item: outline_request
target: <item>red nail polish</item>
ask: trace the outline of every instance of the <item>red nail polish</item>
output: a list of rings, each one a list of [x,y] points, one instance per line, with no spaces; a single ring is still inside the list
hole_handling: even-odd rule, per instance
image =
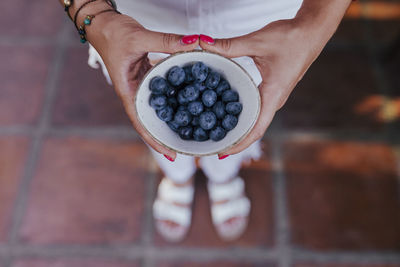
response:
[[[221,160],[226,158],[230,155],[226,155],[222,156],[219,156],[219,160]]]
[[[214,44],[215,42],[215,40],[211,37],[206,35],[200,34],[200,40],[209,44]]]
[[[168,159],[169,161],[174,162],[174,159],[170,157],[169,156],[164,154],[164,157]]]
[[[199,39],[199,35],[185,35],[187,36],[183,36],[181,39],[181,42],[184,44],[191,44],[195,42]]]

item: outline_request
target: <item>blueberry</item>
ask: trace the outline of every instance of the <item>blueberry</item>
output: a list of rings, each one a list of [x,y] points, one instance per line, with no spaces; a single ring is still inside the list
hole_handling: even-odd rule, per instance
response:
[[[156,95],[152,94],[150,98],[150,106],[156,110],[163,108],[167,105],[167,97],[164,95]]]
[[[182,111],[183,110],[187,111],[187,106],[183,105],[179,105],[181,106],[178,106],[177,111]]]
[[[198,92],[202,92],[208,88],[203,84],[205,83],[200,82],[196,82],[192,85],[200,91]]]
[[[223,139],[226,135],[226,130],[223,128],[219,126],[216,127],[210,131],[209,135],[211,140],[215,141],[219,141]]]
[[[200,127],[201,127],[205,130],[209,130],[213,128],[215,125],[217,121],[216,115],[212,112],[208,111],[201,113],[199,120]]]
[[[168,101],[168,105],[172,107],[174,110],[177,109],[178,105],[178,102],[176,98],[174,97],[170,97],[166,100]]]
[[[205,141],[209,139],[209,137],[206,131],[200,127],[195,127],[193,133],[193,139],[197,141]]]
[[[194,78],[192,72],[192,65],[190,65],[183,67],[183,68],[185,72],[185,80],[184,82],[188,84],[192,83],[194,80]]]
[[[225,108],[226,112],[233,115],[237,115],[241,113],[242,109],[242,104],[239,102],[231,102],[227,103]]]
[[[180,105],[186,105],[190,102],[189,101],[184,95],[184,91],[182,90],[180,90],[177,95],[177,101],[178,101]]]
[[[214,71],[201,61],[183,67],[175,66],[169,69],[165,78],[158,76],[154,77],[150,82],[149,87],[152,93],[149,100],[150,106],[155,109],[157,115],[160,120],[165,121],[170,129],[178,134],[180,138],[186,140],[205,141],[211,139],[215,141],[219,141],[225,137],[227,132],[235,128],[238,122],[238,114],[240,114],[243,108],[240,102],[238,93],[230,88],[230,84],[222,77],[220,73]]]
[[[183,96],[190,102],[196,100],[199,96],[200,92],[199,91],[195,86],[191,85],[187,85],[182,91],[183,91]]]
[[[225,110],[225,106],[223,102],[219,101],[217,101],[214,105],[212,109],[218,119],[223,119],[226,114]]]
[[[187,107],[188,110],[191,114],[196,116],[203,112],[204,107],[202,103],[199,101],[193,101],[195,102],[190,102]]]
[[[152,78],[150,82],[150,90],[151,90],[153,94],[165,94],[168,88],[168,84],[166,80],[163,78],[159,76],[155,76],[157,77]]]
[[[199,124],[199,116],[193,116],[192,118],[191,125],[194,126],[198,126]]]
[[[157,116],[163,121],[167,122],[172,120],[174,113],[173,108],[169,106],[167,106],[163,108],[156,111]]]
[[[215,72],[210,72],[206,80],[205,85],[210,89],[214,89],[218,86],[221,77],[219,73]]]
[[[178,86],[182,84],[185,80],[185,72],[181,67],[175,66],[168,71],[167,78],[167,80],[174,86]]]
[[[178,90],[174,87],[172,86],[168,86],[166,91],[166,95],[169,97],[175,96],[176,95]]]
[[[232,90],[227,90],[223,92],[222,97],[222,101],[227,102],[237,102],[239,100],[239,96],[237,92]]]
[[[229,89],[230,89],[230,87],[229,83],[225,80],[221,79],[221,80],[216,89],[215,89],[218,96],[221,96],[223,92]]]
[[[186,126],[190,123],[191,119],[191,116],[189,112],[185,110],[180,110],[175,113],[174,120],[179,126]]]
[[[214,90],[209,89],[205,91],[204,91],[202,95],[202,100],[203,104],[207,107],[210,107],[214,105],[217,99],[217,95]]]
[[[179,127],[180,127],[176,122],[172,120],[172,121],[167,122],[167,124],[171,130],[175,131],[173,132],[177,132],[179,131]]]
[[[190,140],[192,139],[193,131],[193,127],[189,126],[187,126],[183,127],[179,128],[179,129],[178,133],[181,138],[185,140]]]
[[[238,118],[236,116],[229,114],[227,114],[222,121],[222,125],[225,129],[229,131],[233,129],[237,125],[238,121]]]
[[[209,70],[207,66],[202,62],[196,62],[192,67],[192,73],[195,80],[199,82],[202,82],[206,80]]]

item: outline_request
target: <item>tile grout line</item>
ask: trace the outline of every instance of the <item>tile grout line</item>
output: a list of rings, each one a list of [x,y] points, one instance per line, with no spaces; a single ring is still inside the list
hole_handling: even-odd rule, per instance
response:
[[[143,226],[142,243],[144,247],[144,253],[143,258],[142,267],[150,267],[154,266],[154,255],[153,251],[155,250],[153,243],[153,216],[152,209],[154,196],[156,189],[156,182],[157,172],[156,168],[151,168],[155,163],[152,158],[150,151],[148,153],[150,159],[149,170],[149,174],[146,180],[146,186],[144,198],[144,215],[142,221]]]
[[[54,127],[50,128],[47,133],[53,136],[60,137],[64,137],[74,135],[85,137],[97,138],[113,138],[122,139],[141,140],[139,135],[133,128],[132,126],[111,126],[89,127],[79,127],[72,126],[74,127],[61,127],[63,128]]]
[[[103,246],[81,245],[17,245],[12,248],[6,245],[0,245],[0,255],[12,254],[13,257],[28,257],[50,259],[58,258],[67,259],[71,258],[80,259],[91,259],[96,258],[103,259],[126,260],[141,260],[146,253],[141,245],[115,245]],[[173,260],[179,258],[186,260],[203,260],[207,261],[218,260],[245,261],[251,262],[268,260],[272,261],[276,259],[276,250],[272,249],[258,248],[252,248],[248,249],[244,248],[231,249],[221,248],[201,248],[195,247],[191,248],[181,247],[167,247],[150,249],[155,260]],[[297,248],[291,249],[292,259],[303,261],[310,261],[324,263],[372,263],[395,264],[400,264],[400,254],[395,251],[335,251],[323,252]]]
[[[286,178],[284,172],[284,168],[282,150],[283,150],[282,145],[283,139],[278,137],[272,144],[272,162],[274,177],[273,176],[274,204],[274,209],[275,239],[277,250],[277,263],[279,267],[290,267],[291,263],[290,234],[290,229],[288,215],[286,187]],[[283,131],[282,122],[279,118],[277,125],[278,132]]]
[[[336,131],[326,130],[301,130],[296,129],[289,132],[269,131],[263,138],[263,140],[290,139],[311,139],[348,140],[377,141],[382,140],[382,133],[371,133],[364,131],[344,131],[340,130]],[[88,127],[82,126],[65,126],[59,127],[49,126],[45,133],[57,137],[64,137],[74,135],[86,137],[113,138],[120,138],[136,140],[141,140],[139,136],[131,126],[117,125],[112,125],[106,126],[92,126]],[[39,130],[33,126],[15,125],[10,126],[0,126],[0,136],[13,134],[22,135],[34,135]]]
[[[31,47],[40,46],[47,46],[52,45],[57,46],[58,42],[57,38],[52,39],[47,36],[46,37],[28,36],[29,37],[21,36],[14,36],[10,37],[6,36],[0,36],[0,46],[26,47],[28,47],[33,46]],[[71,47],[78,47],[82,46],[78,42],[71,40],[65,40],[65,42],[66,46]]]
[[[340,251],[318,252],[313,251],[309,250],[301,249],[295,248],[297,249],[293,249],[293,258],[297,260],[304,261],[309,261],[321,263],[347,263],[366,264],[364,263],[373,264],[400,264],[400,254],[394,251],[365,251],[361,252],[355,251]]]
[[[26,160],[24,172],[21,178],[17,194],[15,199],[11,221],[12,222],[9,233],[8,240],[11,252],[12,252],[14,246],[18,244],[18,233],[21,227],[23,218],[26,211],[30,187],[34,174],[39,156],[42,146],[44,134],[49,127],[49,119],[51,115],[51,111],[55,94],[56,94],[58,79],[60,75],[64,60],[66,45],[68,39],[66,21],[64,20],[63,28],[56,37],[57,44],[54,48],[54,56],[51,64],[50,65],[45,86],[42,111],[39,122],[33,135],[30,148]],[[8,256],[6,259],[5,267],[9,267],[13,260],[12,256]]]
[[[27,125],[29,126],[23,125],[12,125],[10,126],[0,127],[0,134],[1,136],[14,135],[23,135],[32,136],[36,134],[37,129],[33,126]]]
[[[0,255],[10,253],[12,257],[19,258],[62,259],[78,259],[82,260],[89,259],[97,259],[120,260],[132,261],[141,260],[147,253],[141,244],[130,246],[93,246],[89,245],[85,246],[64,246],[50,245],[46,246],[28,245],[17,245],[11,249],[5,246],[0,246]],[[153,260],[163,260],[163,261],[180,259],[197,261],[200,260],[208,261],[219,260],[244,261],[255,261],[274,260],[276,254],[274,250],[268,250],[264,248],[242,249],[210,248],[204,248],[194,247],[190,248],[176,247],[159,248],[149,249],[153,256]]]

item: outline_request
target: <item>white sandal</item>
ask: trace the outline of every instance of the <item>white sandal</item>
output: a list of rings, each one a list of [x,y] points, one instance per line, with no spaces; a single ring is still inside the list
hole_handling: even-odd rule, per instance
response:
[[[189,183],[186,185],[178,186],[169,179],[164,177],[159,185],[157,197],[153,205],[153,216],[155,220],[155,226],[159,233],[169,242],[178,242],[184,239],[190,227],[192,211],[192,206],[194,191],[193,183]],[[178,225],[173,227],[167,222],[171,222]]]
[[[245,195],[244,186],[244,182],[241,177],[235,177],[235,178],[225,183],[218,184],[209,181],[207,185],[208,189],[209,197],[211,201],[211,210],[212,220],[217,232],[221,239],[228,241],[236,239],[243,234],[247,227],[251,204],[249,200]],[[236,218],[233,223],[227,223],[227,221],[234,218]]]

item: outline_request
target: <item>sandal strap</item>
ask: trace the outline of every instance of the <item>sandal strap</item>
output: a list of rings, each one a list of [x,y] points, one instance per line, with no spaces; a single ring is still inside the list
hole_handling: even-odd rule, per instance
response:
[[[214,225],[218,225],[233,217],[246,217],[249,215],[250,211],[250,202],[248,198],[244,196],[243,197],[225,202],[226,203],[216,204],[212,204],[211,210],[212,216],[212,218]]]
[[[193,185],[191,184],[190,184],[186,186],[177,186],[169,179],[163,178],[160,184],[158,189],[158,193],[159,197],[168,202],[173,202],[183,204],[191,204],[193,199],[194,189]]]
[[[158,220],[166,220],[174,222],[182,226],[187,227],[190,225],[191,217],[191,209],[188,207],[174,205],[173,203],[164,202],[166,201],[160,199],[156,199],[153,205],[153,217]]]
[[[214,202],[225,201],[223,200],[233,199],[237,198],[243,195],[244,191],[244,183],[243,179],[238,176],[227,183],[217,184],[219,183],[208,182],[208,191],[210,199]]]

